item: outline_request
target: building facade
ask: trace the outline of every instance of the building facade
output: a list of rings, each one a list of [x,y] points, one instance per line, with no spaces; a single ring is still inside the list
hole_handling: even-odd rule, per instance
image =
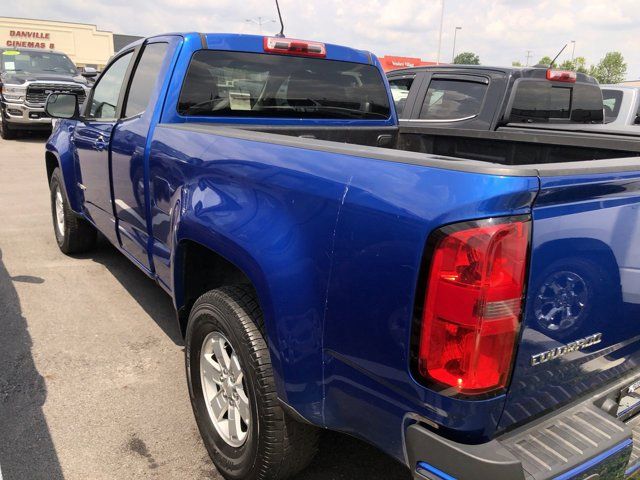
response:
[[[112,32],[98,30],[95,25],[65,22],[5,17],[0,17],[0,47],[9,47],[14,49],[27,48],[37,48],[45,50],[56,50],[64,53],[79,67],[89,66],[101,70],[105,65],[114,52],[114,36]]]
[[[386,56],[378,57],[384,70],[387,71],[404,68],[420,66],[436,65],[436,62],[426,61],[419,58],[410,57],[396,56],[384,55]]]

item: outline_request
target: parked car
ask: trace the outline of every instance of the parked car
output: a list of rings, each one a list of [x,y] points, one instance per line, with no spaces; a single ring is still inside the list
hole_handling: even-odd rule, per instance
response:
[[[474,159],[481,155],[488,161],[507,162],[554,163],[569,158],[607,158],[624,155],[639,155],[640,145],[635,138],[626,138],[604,124],[604,107],[602,91],[594,78],[580,73],[533,67],[524,68],[459,65],[440,65],[410,68],[388,72],[388,78],[400,119],[401,131],[405,133],[405,148],[431,153]]]
[[[439,126],[454,126],[461,129],[496,130],[508,124],[603,124],[603,98],[599,85],[594,78],[581,73],[536,67],[497,67],[466,65],[435,65],[402,69],[388,72],[389,83],[395,98],[407,100],[402,105],[396,100],[396,109],[401,120],[414,122],[429,123]]]
[[[366,440],[407,466],[414,479],[478,479],[617,478],[640,466],[633,439],[640,428],[635,392],[640,384],[640,247],[640,169],[637,146],[625,140],[593,142],[588,134],[562,143],[560,133],[488,129],[500,116],[498,100],[485,118],[482,108],[493,101],[493,87],[508,82],[501,72],[451,77],[485,96],[441,128],[424,121],[398,123],[392,95],[379,61],[370,53],[336,45],[274,37],[192,33],[150,37],[117,53],[92,88],[84,110],[74,94],[51,93],[47,113],[60,119],[47,144],[45,158],[55,236],[62,253],[71,254],[92,250],[98,230],[172,297],[185,341],[186,371],[193,411],[206,448],[221,474],[227,479],[278,479],[290,477],[308,463],[316,451],[319,428],[338,430]],[[583,112],[570,107],[569,119],[602,120],[602,109],[594,99]],[[408,110],[432,83],[426,82],[406,96]],[[449,100],[445,94],[431,96],[428,104]],[[553,76],[550,85],[570,86]],[[466,132],[453,124],[476,125]]]
[[[63,53],[51,50],[20,48],[0,48],[0,136],[4,139],[13,139],[17,131],[32,130],[51,130],[51,119],[45,115],[44,108],[47,97],[51,92],[74,92],[82,102],[88,90],[88,83],[85,77],[80,74],[71,60]]]
[[[605,112],[606,122],[609,126],[633,126],[637,129],[640,124],[640,87],[633,87],[617,85],[602,85]]]

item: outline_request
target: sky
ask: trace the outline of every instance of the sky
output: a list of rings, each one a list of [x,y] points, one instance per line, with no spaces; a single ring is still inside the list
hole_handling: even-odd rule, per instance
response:
[[[621,51],[628,65],[627,79],[640,79],[640,50],[637,46],[640,29],[639,0],[445,0],[441,62],[451,61],[455,26],[460,26],[457,37],[456,52],[471,51],[479,55],[482,65],[510,66],[512,61],[526,62],[527,49],[532,52],[531,65],[546,55],[553,58],[565,44],[570,44],[559,58],[560,62],[571,58],[573,46],[570,42],[575,39],[575,56],[585,56],[588,65],[597,63],[608,51]],[[286,36],[340,44],[371,51],[379,56],[392,55],[421,57],[426,60],[436,60],[442,0],[280,0]],[[259,26],[246,20],[261,17],[266,20],[277,19],[274,0],[104,0],[97,2],[86,0],[24,0],[20,2],[10,2],[10,12],[3,10],[2,15],[96,24],[99,29],[142,36],[174,31],[260,33]],[[275,34],[280,28],[274,21],[262,26],[263,34]]]

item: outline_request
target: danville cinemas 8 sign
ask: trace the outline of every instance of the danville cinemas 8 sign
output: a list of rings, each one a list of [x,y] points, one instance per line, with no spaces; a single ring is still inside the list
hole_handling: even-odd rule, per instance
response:
[[[50,33],[34,31],[10,30],[9,34],[10,38],[6,43],[6,47],[20,48],[30,48],[53,49],[55,48],[55,44],[50,42]]]

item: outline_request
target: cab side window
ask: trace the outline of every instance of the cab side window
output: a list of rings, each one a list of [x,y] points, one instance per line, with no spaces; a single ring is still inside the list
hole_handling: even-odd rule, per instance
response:
[[[409,78],[393,78],[389,79],[390,88],[397,113],[399,118],[407,118],[404,114],[404,109],[405,109],[409,92],[414,80],[414,76]]]
[[[431,81],[423,104],[421,109],[419,119],[438,121],[451,121],[460,120],[472,117],[479,114],[485,97],[488,85],[472,81],[441,79],[434,78]]]
[[[134,52],[129,52],[111,64],[93,89],[92,97],[89,109],[88,117],[92,119],[102,120],[115,119],[116,115],[119,96],[128,67]]]
[[[162,64],[168,47],[168,43],[155,43],[146,45],[133,75],[128,94],[124,111],[124,116],[128,118],[141,114],[146,110],[152,93],[155,87]]]

